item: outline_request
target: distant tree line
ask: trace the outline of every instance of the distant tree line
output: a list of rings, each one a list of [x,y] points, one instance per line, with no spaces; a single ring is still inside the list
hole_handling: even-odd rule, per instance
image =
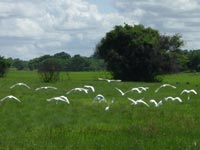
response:
[[[7,60],[10,62],[11,66],[11,67],[15,68],[19,70],[38,70],[46,60],[50,60],[54,61],[55,64],[56,62],[58,67],[59,65],[59,71],[96,71],[105,70],[106,68],[105,64],[103,59],[98,59],[91,57],[85,57],[78,55],[70,56],[68,53],[62,52],[51,55],[44,55],[40,57],[35,58],[28,61],[24,61],[17,58],[17,59],[8,58]]]

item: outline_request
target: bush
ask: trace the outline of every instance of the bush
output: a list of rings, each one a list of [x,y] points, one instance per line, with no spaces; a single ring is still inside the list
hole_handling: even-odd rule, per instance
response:
[[[43,61],[39,64],[38,72],[42,81],[47,82],[54,82],[59,80],[60,67],[58,63],[55,59],[47,59]]]
[[[0,55],[0,77],[4,77],[5,74],[10,65],[8,61],[2,57]]]

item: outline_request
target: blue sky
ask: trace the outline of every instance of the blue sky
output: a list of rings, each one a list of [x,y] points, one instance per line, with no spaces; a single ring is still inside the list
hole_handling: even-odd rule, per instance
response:
[[[182,49],[200,49],[200,12],[200,4],[199,0],[158,0],[79,0],[28,0],[22,0],[18,1],[14,0],[0,0],[0,55],[6,57],[19,58],[24,60],[28,60],[47,54],[51,55],[63,51],[72,55],[79,54],[83,56],[89,56],[93,54],[96,45],[100,40],[108,31],[112,30],[115,25],[123,25],[125,22],[131,25],[138,24],[140,23],[158,30],[163,34],[173,35],[180,32],[186,45]]]

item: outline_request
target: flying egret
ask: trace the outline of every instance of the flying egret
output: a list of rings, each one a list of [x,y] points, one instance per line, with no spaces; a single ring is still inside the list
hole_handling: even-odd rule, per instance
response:
[[[113,82],[121,82],[121,80],[116,80],[110,79],[98,78],[98,80],[107,81],[108,83]]]
[[[114,102],[114,97],[106,108],[105,106],[105,111],[107,111],[111,108],[110,107]]]
[[[12,95],[9,95],[5,97],[0,100],[1,102],[7,99],[13,99],[19,102],[21,102],[18,98]]]
[[[70,104],[69,99],[65,96],[60,96],[61,98],[65,100],[68,104]]]
[[[105,97],[101,94],[99,94],[95,96],[93,100],[93,102],[96,101],[100,102],[98,103],[105,102],[107,101]]]
[[[156,92],[154,93],[157,93],[161,88],[170,87],[176,89],[176,86],[175,86],[168,84],[164,84],[162,85],[154,91]]]
[[[27,84],[23,83],[17,83],[13,85],[9,88],[11,89],[17,86],[24,86],[29,89],[31,89]]]
[[[124,92],[120,89],[116,87],[114,88],[119,91],[122,96],[123,96],[127,93],[131,91],[132,90],[127,90],[129,91]]]
[[[164,101],[172,100],[173,101],[178,100],[181,104],[183,102],[181,98],[179,97],[174,97],[171,96],[163,98],[166,100]]]
[[[145,101],[144,102],[142,97],[142,99],[134,100],[133,99],[128,97],[128,100],[132,102],[131,105],[139,105],[137,104],[141,103],[147,106],[148,108],[149,106]]]
[[[197,95],[197,93],[194,89],[188,90],[186,90],[186,89],[182,91],[180,95],[181,95],[185,93],[187,93],[188,94],[188,99],[187,97],[188,101],[190,99],[190,95],[189,95],[191,93]]]
[[[41,90],[43,89],[47,90],[45,89],[52,89],[57,90],[57,88],[52,86],[43,86],[45,87],[40,87],[35,89],[35,91]]]
[[[88,93],[88,89],[82,88],[74,88],[70,90],[65,94],[69,94],[74,91],[85,92],[87,95]]]
[[[57,104],[58,101],[62,101],[67,103],[70,104],[69,99],[68,101],[67,97],[59,96],[60,97],[55,97],[48,99],[47,100],[47,101],[51,101],[55,100]]]
[[[159,102],[157,102],[153,99],[152,99],[148,102],[154,103],[156,108],[157,107],[158,107],[162,105],[163,104],[161,99]]]
[[[92,90],[92,92],[95,92],[95,88],[93,86],[89,85],[84,85],[85,88],[88,88]]]
[[[150,88],[148,87],[136,87],[142,92],[142,91],[146,91]]]
[[[139,88],[133,88],[129,91],[135,91],[139,93],[143,93],[142,92]]]

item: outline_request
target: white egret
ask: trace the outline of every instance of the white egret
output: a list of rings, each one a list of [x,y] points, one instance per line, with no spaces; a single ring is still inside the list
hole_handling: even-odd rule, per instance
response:
[[[121,82],[121,80],[116,80],[110,79],[98,78],[98,80],[107,81],[108,83],[113,82]]]
[[[51,101],[55,100],[57,104],[58,101],[62,101],[67,103],[70,104],[70,103],[67,97],[59,96],[60,97],[55,97],[48,99],[47,100],[47,101]]]
[[[146,91],[150,88],[148,87],[136,87],[142,92],[142,91]]]
[[[69,99],[65,96],[60,96],[61,98],[65,100],[68,104],[70,104]]]
[[[141,103],[147,106],[148,108],[149,106],[145,101],[144,102],[142,97],[142,99],[134,100],[133,99],[128,97],[128,101],[129,100],[132,102],[131,105],[139,105],[137,104]]]
[[[183,102],[181,98],[179,97],[174,97],[171,96],[163,98],[166,100],[164,101],[172,100],[173,101],[178,100],[181,104]]]
[[[85,92],[87,95],[88,93],[88,89],[82,88],[74,88],[70,90],[65,94],[69,94],[74,91]]]
[[[180,95],[181,95],[185,93],[187,93],[188,94],[188,99],[187,97],[188,101],[190,99],[190,95],[189,95],[191,93],[197,95],[197,93],[194,89],[188,90],[186,90],[186,89],[182,91]]]
[[[21,100],[20,100],[16,97],[12,95],[9,95],[5,97],[0,100],[1,102],[7,99],[13,99],[19,102],[21,102]]]
[[[27,84],[23,83],[17,83],[13,85],[9,88],[11,89],[17,86],[23,86],[29,89],[31,89]]]
[[[123,96],[127,93],[131,91],[132,90],[127,90],[129,91],[124,92],[120,89],[116,87],[114,88],[119,91],[122,96]]]
[[[100,102],[99,103],[103,102],[107,102],[106,98],[101,94],[98,94],[98,96],[97,94],[93,100],[93,102],[96,101]]]
[[[139,88],[133,88],[129,91],[135,91],[139,93],[143,93],[142,92]]]
[[[109,105],[105,107],[105,111],[107,111],[111,108],[110,107],[114,102],[114,97],[109,104]]]
[[[35,89],[35,91],[41,90],[43,89],[47,90],[45,89],[50,89],[57,90],[57,88],[52,86],[43,86],[45,87],[40,87]]]
[[[161,88],[170,87],[176,89],[176,86],[175,86],[168,84],[164,84],[162,85],[154,91],[156,92],[154,93],[157,93]]]
[[[153,99],[152,99],[148,102],[154,103],[156,108],[157,107],[158,107],[162,105],[163,104],[161,99],[159,102],[157,102]]]
[[[93,86],[89,85],[84,85],[85,88],[88,88],[92,90],[92,92],[95,92],[95,88]]]

